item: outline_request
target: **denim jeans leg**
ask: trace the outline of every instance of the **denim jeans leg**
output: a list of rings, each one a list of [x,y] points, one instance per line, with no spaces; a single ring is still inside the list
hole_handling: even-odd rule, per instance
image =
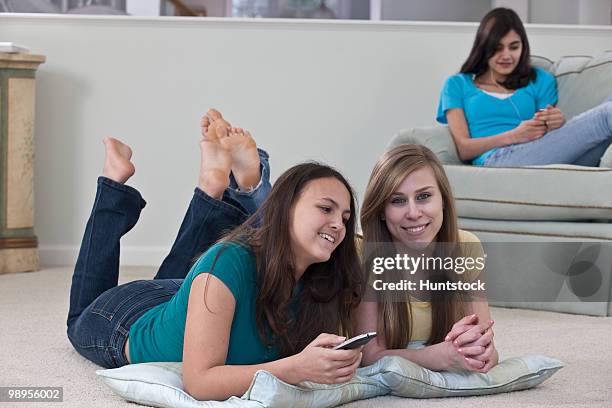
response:
[[[68,326],[101,294],[111,288],[116,287],[118,283],[119,267],[120,240],[122,236],[132,229],[138,220],[142,209],[146,204],[139,192],[133,188],[104,177],[99,177],[97,183],[97,190],[92,212],[87,222],[84,234],[72,279],[69,310],[67,322]]]
[[[125,354],[124,350],[131,326],[145,313],[155,307],[170,300],[180,287],[182,280],[138,280],[110,288],[95,299],[70,325],[68,331],[68,337],[77,352],[87,359],[101,366],[108,368],[120,367],[129,363]]]
[[[608,148],[609,144],[604,143],[597,146],[588,151],[576,160],[573,164],[576,165],[593,167],[597,167],[600,163],[601,159]]]
[[[487,159],[485,166],[511,166],[561,164],[585,164],[585,154],[590,161],[589,166],[597,166],[598,160],[594,160],[592,150],[597,149],[605,150],[612,140],[612,101],[607,101],[569,120],[563,127],[549,132],[541,138],[531,142],[501,148]]]
[[[227,195],[241,204],[247,211],[250,216],[256,211],[267,197],[271,189],[269,156],[267,152],[262,149],[258,149],[260,161],[261,182],[251,191],[243,191],[239,190],[238,186],[233,174],[230,174],[230,186],[226,191]]]
[[[198,188],[195,189],[194,194],[177,236],[168,255],[162,263],[154,279],[180,279],[185,278],[196,258],[203,253],[227,232],[242,224],[251,215],[256,211],[270,192],[270,171],[268,155],[265,151],[258,149],[260,157],[261,169],[261,182],[254,190],[246,192],[239,191],[232,175],[230,185],[225,191],[221,200],[214,199]]]
[[[203,253],[211,246],[225,233],[242,224],[248,217],[246,210],[238,203],[229,198],[224,196],[223,201],[211,197],[198,188],[196,188],[188,209],[175,240],[169,253],[162,263],[154,279],[184,279],[197,257]]]

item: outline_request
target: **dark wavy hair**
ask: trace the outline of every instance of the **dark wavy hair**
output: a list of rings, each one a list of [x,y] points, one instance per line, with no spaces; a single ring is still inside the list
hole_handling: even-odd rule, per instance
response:
[[[535,80],[536,76],[536,71],[530,66],[530,49],[528,40],[524,26],[518,15],[511,9],[499,7],[492,10],[484,16],[478,28],[474,42],[468,58],[463,64],[460,71],[462,73],[470,73],[479,76],[485,73],[488,68],[488,61],[496,52],[502,38],[512,30],[516,32],[521,39],[522,45],[522,52],[518,63],[514,71],[500,84],[509,89],[517,89],[528,85],[530,80]]]
[[[294,166],[286,171],[278,178],[264,203],[247,221],[224,237],[221,241],[238,243],[251,249],[256,257],[258,293],[256,300],[256,318],[260,338],[265,344],[278,346],[282,357],[298,353],[322,332],[339,333],[348,337],[352,335],[354,311],[361,300],[363,289],[362,276],[355,241],[355,230],[357,213],[353,189],[345,178],[332,167],[314,162],[309,162]],[[346,224],[346,234],[342,241],[332,253],[328,261],[310,265],[301,277],[301,293],[294,304],[292,299],[297,284],[294,271],[294,258],[291,246],[290,215],[292,209],[309,183],[322,178],[333,178],[345,185],[350,197],[350,216]]]

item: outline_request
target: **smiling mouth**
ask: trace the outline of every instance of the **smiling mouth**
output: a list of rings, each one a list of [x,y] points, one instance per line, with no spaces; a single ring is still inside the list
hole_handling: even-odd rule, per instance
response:
[[[333,244],[335,243],[336,239],[332,236],[330,234],[324,233],[319,233],[318,235],[327,241]]]
[[[410,234],[414,234],[417,235],[423,232],[430,224],[430,222],[427,223],[412,227],[401,227],[402,229]]]

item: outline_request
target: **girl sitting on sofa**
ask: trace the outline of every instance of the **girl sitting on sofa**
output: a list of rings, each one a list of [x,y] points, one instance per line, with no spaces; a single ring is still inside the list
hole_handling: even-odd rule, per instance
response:
[[[371,260],[377,257],[390,257],[416,250],[416,254],[427,253],[429,257],[439,257],[443,259],[459,250],[461,256],[476,259],[480,257],[484,259],[482,246],[475,235],[458,229],[453,196],[449,182],[441,164],[433,152],[423,146],[406,144],[388,151],[379,159],[372,172],[366,189],[361,215],[366,270],[371,271]],[[366,345],[363,352],[363,363],[368,366],[385,355],[401,356],[433,371],[466,371],[487,372],[499,361],[493,340],[492,323],[485,292],[478,293],[478,298],[467,299],[468,294],[455,291],[417,291],[396,292],[392,290],[383,290],[375,293],[367,291],[358,309],[356,329],[358,333],[377,331],[378,336]],[[412,277],[414,282],[453,280],[453,272],[444,273],[440,270],[419,270]],[[474,281],[483,270],[475,265],[461,273],[462,281]],[[374,283],[369,279],[368,290]],[[386,272],[376,278],[385,276]]]
[[[103,174],[99,179],[93,209],[87,224],[72,281],[67,334],[75,349],[87,359],[107,368],[152,361],[183,361],[183,381],[185,390],[195,398],[202,400],[222,400],[245,393],[256,370],[266,370],[292,385],[307,380],[319,383],[340,383],[350,380],[361,362],[361,350],[332,350],[346,338],[331,333],[351,333],[352,313],[360,299],[360,274],[354,234],[356,211],[351,187],[341,174],[328,166],[312,163],[297,165],[284,172],[270,191],[268,155],[258,149],[248,132],[231,128],[218,112],[210,111],[204,122],[205,134],[201,143],[201,168],[199,182],[175,243],[154,280],[134,281],[118,286],[120,238],[136,224],[145,202],[138,191],[124,183],[134,174],[130,148],[116,139],[105,139],[106,158]],[[202,251],[206,251],[188,272],[188,266]],[[214,245],[228,228],[235,230]]]
[[[479,26],[472,49],[460,72],[448,78],[442,89],[436,118],[438,122],[448,125],[461,160],[471,160],[475,166],[512,166],[558,164],[572,164],[596,167],[612,140],[612,99],[608,100],[566,122],[562,111],[555,107],[558,97],[555,78],[543,69],[531,67],[529,42],[521,20],[513,10],[505,8],[495,8],[484,17]]]

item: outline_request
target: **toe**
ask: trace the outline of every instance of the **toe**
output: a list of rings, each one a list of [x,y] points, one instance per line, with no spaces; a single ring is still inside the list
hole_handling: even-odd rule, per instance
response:
[[[200,123],[201,127],[208,127],[210,124],[210,120],[208,116],[203,116]]]
[[[220,112],[213,108],[209,109],[206,115],[209,119],[211,123],[216,123],[221,124],[227,127],[231,127],[230,123],[226,121],[223,117]]]
[[[208,117],[203,117],[200,124],[202,136],[206,136],[206,135],[208,132],[210,125],[210,119],[209,121]]]
[[[213,108],[210,108],[208,111],[206,116],[207,116],[213,121],[218,120],[223,118],[220,112]]]

